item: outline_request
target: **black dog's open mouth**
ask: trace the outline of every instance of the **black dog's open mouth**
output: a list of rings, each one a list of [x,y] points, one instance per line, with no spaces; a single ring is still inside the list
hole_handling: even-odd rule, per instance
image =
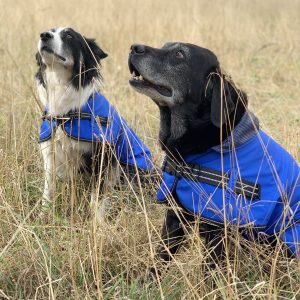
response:
[[[144,78],[138,71],[130,61],[129,64],[129,68],[131,75],[132,73],[132,77],[129,81],[129,82],[133,87],[140,88],[150,88],[154,89],[160,94],[163,96],[167,97],[171,97],[172,95],[172,91],[171,89],[161,85],[158,85],[154,84],[147,79]]]
[[[54,55],[54,56],[63,61],[67,61],[65,60],[67,59],[54,52],[51,48],[47,46],[43,46],[41,49],[41,51],[44,51]]]

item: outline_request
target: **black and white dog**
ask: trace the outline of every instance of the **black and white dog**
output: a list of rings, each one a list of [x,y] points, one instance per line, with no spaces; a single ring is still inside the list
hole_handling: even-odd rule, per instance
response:
[[[212,250],[211,255],[215,263],[224,255],[223,246],[224,228],[230,225],[241,230],[247,238],[266,236],[271,241],[282,241],[281,245],[286,245],[290,255],[300,256],[300,168],[296,161],[279,145],[259,127],[259,122],[255,115],[247,110],[248,99],[246,93],[236,87],[230,78],[222,74],[219,62],[215,54],[209,50],[195,45],[184,43],[168,43],[160,49],[138,44],[132,45],[129,57],[129,69],[133,76],[129,83],[135,90],[149,97],[158,105],[160,113],[160,126],[159,141],[166,154],[166,159],[163,166],[163,179],[157,194],[157,201],[169,203],[162,232],[163,243],[159,255],[165,262],[169,261],[179,248],[185,236],[184,224],[200,219],[202,232],[204,231],[208,249]],[[177,213],[175,206],[182,208]]]
[[[53,174],[65,179],[83,170],[88,175],[89,183],[92,188],[92,200],[95,201],[99,198],[95,194],[97,183],[99,183],[101,192],[104,184],[103,174],[108,168],[120,165],[126,169],[127,173],[136,176],[139,170],[148,171],[151,167],[151,156],[148,149],[128,126],[125,121],[99,92],[101,78],[100,69],[100,63],[107,55],[96,43],[94,39],[85,38],[79,33],[70,28],[57,28],[41,33],[38,45],[38,52],[36,56],[38,67],[36,78],[38,95],[45,108],[40,134],[40,145],[44,161],[45,179],[43,198],[43,205],[47,204],[53,198]]]

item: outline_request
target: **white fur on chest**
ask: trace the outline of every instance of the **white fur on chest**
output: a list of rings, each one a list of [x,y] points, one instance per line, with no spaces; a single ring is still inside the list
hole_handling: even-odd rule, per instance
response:
[[[45,169],[49,169],[49,166],[55,172],[57,176],[64,179],[70,176],[70,172],[78,171],[84,164],[82,157],[85,153],[92,153],[92,144],[89,142],[77,141],[72,139],[66,135],[60,127],[58,127],[55,133],[53,138],[47,141],[40,144],[45,166]]]
[[[47,89],[40,84],[38,84],[37,88],[39,96],[44,105],[48,107],[48,111],[49,115],[54,116],[60,116],[65,114],[72,110],[76,110],[83,106],[86,102],[90,96],[95,90],[94,86],[92,84],[85,87],[81,87],[77,89],[70,84],[68,76],[69,72],[63,68],[61,67],[55,69],[55,71],[47,70],[45,78]]]
[[[79,88],[78,90],[68,83],[69,71],[59,66],[58,66],[53,70],[47,70],[45,79],[47,88],[40,84],[38,84],[38,93],[41,100],[45,106],[47,106],[49,115],[55,117],[64,115],[73,110],[79,110],[87,101],[89,97],[93,92],[94,88],[92,84],[84,88]],[[66,178],[70,170],[79,169],[82,165],[82,155],[85,153],[91,153],[92,145],[90,142],[79,141],[72,139],[65,134],[60,126],[58,126],[55,131],[54,136],[48,141],[41,143],[41,149],[46,170],[53,169],[60,178]]]

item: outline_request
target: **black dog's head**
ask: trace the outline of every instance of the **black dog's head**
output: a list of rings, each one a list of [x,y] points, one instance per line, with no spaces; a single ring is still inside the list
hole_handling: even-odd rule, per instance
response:
[[[38,43],[38,51],[36,55],[36,59],[39,67],[39,69],[36,75],[41,84],[44,84],[44,80],[43,73],[47,68],[51,68],[52,71],[57,72],[62,68],[65,70],[69,70],[69,76],[68,80],[72,81],[72,85],[77,88],[81,86],[83,87],[89,84],[93,78],[99,77],[98,67],[101,59],[108,57],[99,46],[95,43],[94,39],[89,39],[82,36],[81,34],[70,28],[57,28],[41,33]]]
[[[183,104],[185,108],[190,107],[192,111],[198,110],[203,107],[203,118],[207,117],[207,105],[210,105],[210,118],[212,123],[219,127],[226,121],[225,114],[221,114],[221,106],[220,97],[224,98],[224,113],[231,114],[234,108],[233,98],[231,100],[231,91],[232,85],[225,80],[220,71],[220,66],[217,58],[215,54],[209,50],[195,45],[183,43],[167,43],[160,49],[153,48],[142,45],[132,45],[129,57],[129,69],[133,76],[129,84],[139,92],[148,96],[156,102],[160,106],[167,106],[171,108]],[[220,93],[223,89],[223,95]]]
[[[219,63],[215,54],[209,50],[195,45],[183,43],[167,43],[161,49],[153,48],[148,46],[135,44],[131,46],[131,51],[129,57],[129,69],[133,76],[130,81],[130,85],[137,91],[150,97],[160,107],[160,111],[164,113],[163,121],[165,123],[161,129],[161,140],[170,147],[170,139],[173,143],[177,138],[182,138],[186,135],[195,138],[193,132],[198,135],[197,143],[201,137],[201,131],[208,130],[212,132],[217,132],[231,120],[238,121],[240,116],[236,116],[237,108],[242,116],[247,101],[244,93],[236,89],[233,83],[225,78],[221,72]],[[236,107],[242,101],[241,107]],[[214,139],[219,142],[219,136]],[[170,132],[166,133],[168,126]],[[186,138],[185,142],[191,142]],[[202,139],[201,143],[206,143]]]

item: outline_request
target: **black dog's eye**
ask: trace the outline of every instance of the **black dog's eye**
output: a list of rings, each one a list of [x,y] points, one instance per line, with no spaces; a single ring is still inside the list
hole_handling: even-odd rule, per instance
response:
[[[182,50],[180,50],[176,52],[176,58],[180,58],[180,59],[184,58],[184,55]]]
[[[72,39],[72,35],[71,34],[67,34],[66,37],[66,38],[71,39]]]

